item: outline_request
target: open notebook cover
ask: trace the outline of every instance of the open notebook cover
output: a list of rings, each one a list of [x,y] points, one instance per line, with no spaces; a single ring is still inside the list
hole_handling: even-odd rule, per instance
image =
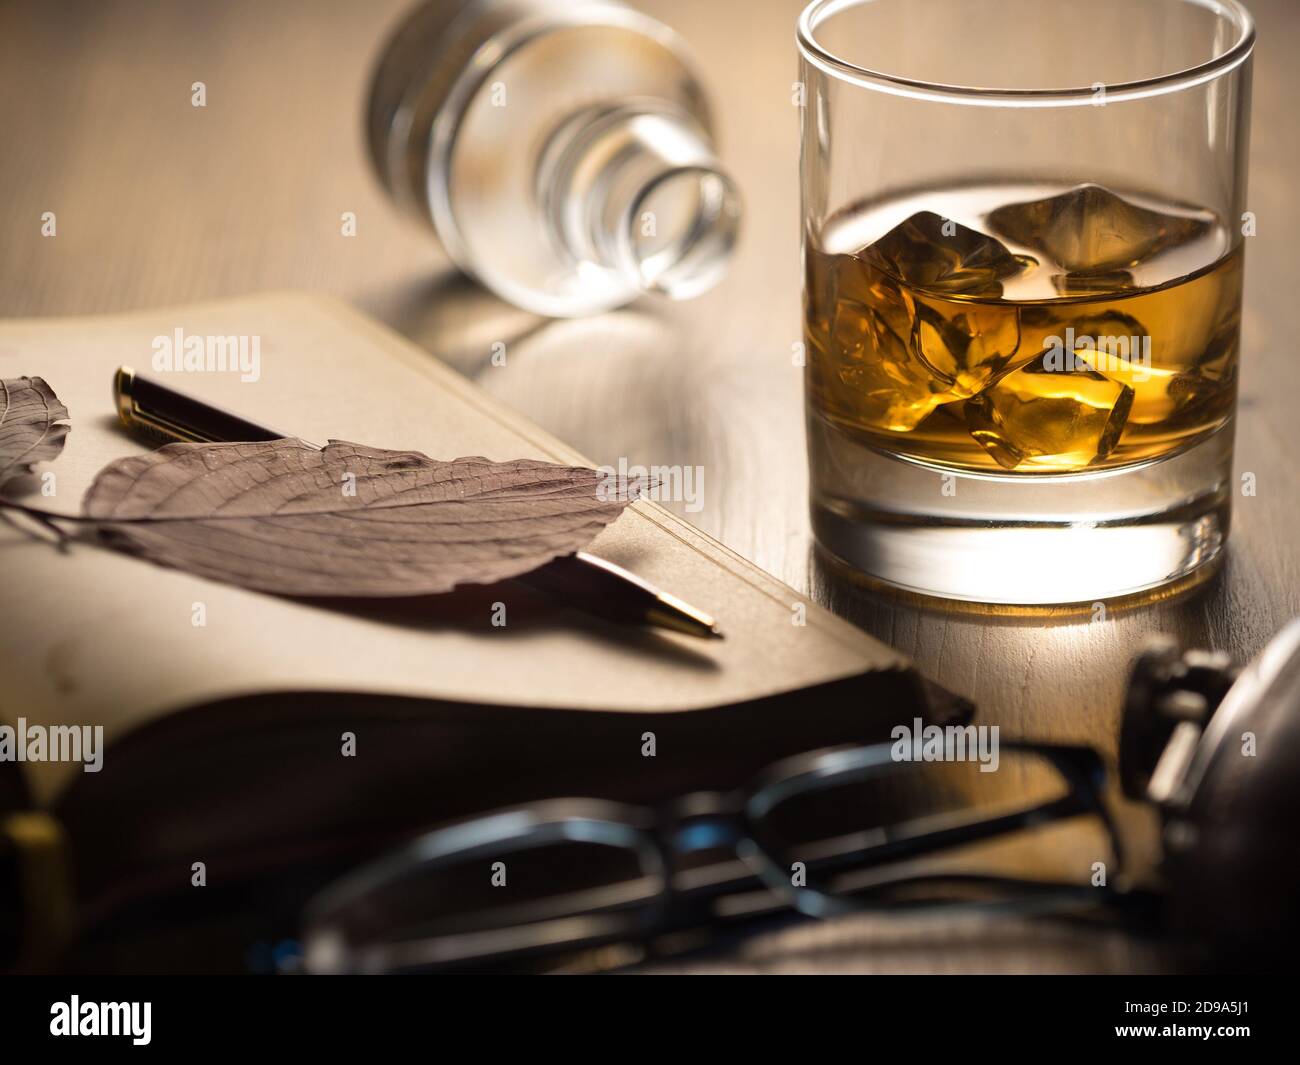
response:
[[[106,743],[102,771],[88,775],[76,763],[30,762],[20,766],[28,803],[58,812],[75,844],[80,892],[101,899],[186,880],[194,853],[252,868],[267,859],[405,831],[489,806],[547,795],[582,794],[649,800],[689,787],[730,787],[773,758],[832,743],[884,738],[890,725],[921,714],[937,721],[963,714],[965,704],[921,680],[898,654],[809,601],[796,625],[799,594],[656,504],[638,501],[596,539],[589,548],[717,617],[727,639],[708,641],[600,623],[509,584],[433,598],[360,605],[289,600],[222,585],[89,545],[62,551],[20,529],[0,526],[0,723],[103,725]],[[53,474],[54,496],[33,498],[49,509],[75,513],[85,489],[105,462],[147,449],[117,426],[109,386],[119,363],[149,373],[158,336],[257,336],[261,360],[256,383],[229,372],[158,374],[174,386],[310,440],[344,439],[450,459],[466,454],[584,464],[583,458],[414,345],[330,296],[280,293],[126,315],[0,322],[0,377],[43,376],[70,409],[72,426],[63,455],[36,472]],[[509,625],[492,626],[492,603],[505,601]],[[356,735],[356,757],[341,757],[341,733]],[[657,733],[653,762],[642,751],[645,731]]]

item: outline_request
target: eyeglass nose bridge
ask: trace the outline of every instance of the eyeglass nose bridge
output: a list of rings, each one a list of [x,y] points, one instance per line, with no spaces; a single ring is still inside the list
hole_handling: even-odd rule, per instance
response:
[[[675,800],[662,810],[660,820],[662,835],[669,855],[682,855],[721,848],[733,848],[745,836],[743,796],[738,793],[709,791],[692,793]]]

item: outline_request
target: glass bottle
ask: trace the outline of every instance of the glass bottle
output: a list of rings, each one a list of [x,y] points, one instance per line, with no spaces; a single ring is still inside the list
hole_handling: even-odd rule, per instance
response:
[[[721,278],[736,239],[741,208],[735,186],[717,163],[706,101],[680,39],[665,26],[612,0],[432,0],[415,9],[386,45],[371,87],[367,122],[370,153],[381,180],[398,205],[428,222],[454,263],[501,297],[539,315],[576,317],[620,306],[648,291],[680,300],[698,295]]]

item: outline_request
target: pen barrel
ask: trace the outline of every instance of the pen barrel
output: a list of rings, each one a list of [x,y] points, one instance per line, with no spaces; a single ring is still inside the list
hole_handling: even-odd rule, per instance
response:
[[[535,589],[610,620],[625,623],[644,623],[646,612],[658,602],[653,593],[615,575],[577,555],[558,557],[543,566],[517,579]]]
[[[181,428],[186,434],[206,442],[265,441],[286,437],[290,434],[262,425],[206,403],[144,377],[136,375],[130,380],[130,394],[134,407],[141,414]]]

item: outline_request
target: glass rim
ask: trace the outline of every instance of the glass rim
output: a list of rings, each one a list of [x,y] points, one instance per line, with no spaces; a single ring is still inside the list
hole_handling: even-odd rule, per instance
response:
[[[797,19],[796,40],[802,58],[829,76],[873,90],[916,99],[979,106],[1006,107],[1059,107],[1095,105],[1096,86],[1049,89],[1022,89],[964,86],[908,78],[852,63],[832,53],[817,41],[816,31],[823,20],[844,10],[873,3],[880,0],[811,0]],[[1233,24],[1238,32],[1235,42],[1219,56],[1188,68],[1131,81],[1104,85],[1106,102],[1144,98],[1172,93],[1217,79],[1244,63],[1253,50],[1256,35],[1253,17],[1239,0],[1176,0],[1181,3],[1208,9]]]

